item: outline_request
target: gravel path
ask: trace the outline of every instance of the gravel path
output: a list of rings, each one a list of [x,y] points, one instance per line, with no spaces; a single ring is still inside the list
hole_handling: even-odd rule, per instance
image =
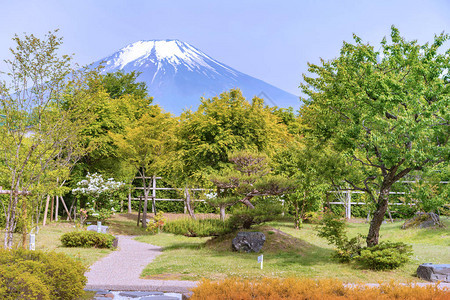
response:
[[[136,241],[130,236],[119,236],[119,242],[118,249],[107,256],[94,263],[90,268],[90,271],[85,274],[88,278],[87,289],[99,289],[137,291],[154,291],[188,293],[189,289],[196,286],[196,282],[192,281],[162,280],[152,280],[140,279],[139,277],[146,265],[150,263],[156,257],[162,253],[162,248],[160,247]]]

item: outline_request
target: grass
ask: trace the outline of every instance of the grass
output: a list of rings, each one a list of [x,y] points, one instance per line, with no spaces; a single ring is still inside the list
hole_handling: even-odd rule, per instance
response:
[[[141,276],[145,278],[161,279],[198,280],[202,278],[217,279],[239,276],[244,278],[285,277],[335,278],[347,282],[386,282],[391,280],[420,282],[421,280],[413,275],[419,264],[427,262],[438,263],[448,263],[450,259],[450,238],[448,228],[450,221],[444,220],[447,228],[433,229],[418,229],[400,230],[401,222],[383,224],[380,233],[380,240],[402,241],[413,245],[414,254],[410,262],[401,268],[393,271],[374,271],[361,269],[353,264],[341,264],[330,257],[333,251],[332,246],[328,245],[325,240],[316,235],[315,225],[307,224],[300,230],[295,230],[291,222],[273,222],[269,224],[274,228],[286,233],[292,237],[288,239],[297,238],[303,246],[299,247],[293,247],[279,251],[274,248],[263,247],[264,261],[264,269],[260,271],[260,266],[257,262],[257,256],[262,253],[234,253],[230,251],[228,246],[217,246],[221,243],[213,243],[216,247],[211,246],[208,238],[191,238],[163,233],[158,235],[137,237],[137,240],[164,247],[164,253],[147,266]],[[369,225],[364,223],[349,223],[348,233],[351,237],[358,233],[367,234]],[[266,234],[267,242],[274,238],[279,238],[279,234]]]
[[[64,253],[88,266],[92,264],[96,261],[112,252],[112,250],[107,249],[85,248],[73,248],[63,247],[59,239],[62,234],[75,230],[74,225],[70,223],[60,222],[58,223],[51,223],[41,228],[36,236],[36,244],[35,248],[36,250],[60,252]],[[17,241],[21,240],[21,234],[16,234]],[[19,243],[15,243],[15,245],[19,245]]]

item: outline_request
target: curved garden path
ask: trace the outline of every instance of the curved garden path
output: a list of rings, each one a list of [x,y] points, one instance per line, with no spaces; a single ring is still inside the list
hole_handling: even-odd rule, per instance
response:
[[[153,261],[153,259],[162,253],[162,248],[149,244],[136,241],[133,236],[119,236],[119,242],[118,249],[107,256],[94,263],[86,274],[88,281],[86,287],[88,289],[124,290],[147,291],[154,291],[188,293],[190,288],[195,287],[197,283],[193,281],[161,280],[148,280],[139,278],[139,277],[146,265]]]

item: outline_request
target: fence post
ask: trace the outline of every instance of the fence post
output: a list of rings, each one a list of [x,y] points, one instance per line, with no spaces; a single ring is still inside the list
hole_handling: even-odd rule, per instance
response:
[[[156,177],[155,174],[152,178],[152,213],[155,214],[156,212],[156,200],[155,202],[156,194]]]
[[[347,201],[346,210],[346,217],[347,219],[351,219],[351,192],[347,190],[346,193],[346,203]]]

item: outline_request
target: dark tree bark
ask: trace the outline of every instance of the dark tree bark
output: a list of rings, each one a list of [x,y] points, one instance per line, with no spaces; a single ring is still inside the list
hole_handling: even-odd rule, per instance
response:
[[[388,207],[388,199],[390,190],[390,186],[381,189],[377,204],[377,206],[370,224],[369,232],[366,240],[368,247],[371,247],[377,245],[379,241],[379,233],[381,225],[384,219],[384,217]]]
[[[238,200],[247,206],[248,208],[252,209],[256,208],[254,206],[249,200],[253,198],[253,196],[245,196],[247,197],[242,198],[244,199]]]

